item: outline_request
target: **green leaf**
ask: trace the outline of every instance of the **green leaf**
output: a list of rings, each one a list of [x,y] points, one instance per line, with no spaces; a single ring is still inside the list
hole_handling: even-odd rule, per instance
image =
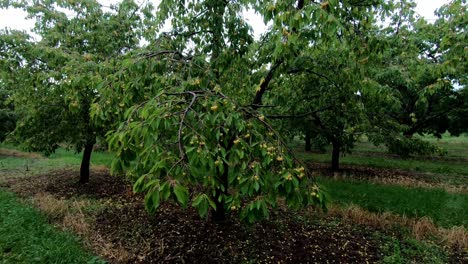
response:
[[[179,184],[174,187],[174,194],[175,194],[178,201],[184,208],[186,207],[188,202],[189,194],[188,190],[183,186]]]
[[[160,197],[159,188],[155,188],[151,194],[152,204],[153,202],[153,206],[156,210],[159,207],[160,203]]]
[[[255,191],[259,192],[257,191],[260,189],[260,185],[258,181],[255,181],[254,183],[254,187]]]
[[[134,184],[133,187],[133,192],[136,193],[141,192],[143,189],[144,185],[144,181],[146,177],[145,176],[141,176],[141,178],[140,176]]]
[[[207,216],[209,207],[211,204],[211,208],[216,209],[216,206],[213,201],[212,202],[206,194],[198,194],[194,199],[192,203],[192,207],[196,208],[198,211],[199,215],[203,218],[205,218]]]
[[[209,203],[211,207],[215,210],[217,209],[215,202],[210,199],[209,198],[208,196],[207,198]]]
[[[170,191],[170,186],[168,182],[165,182],[161,185],[160,190],[161,194],[161,198],[164,200],[167,200],[170,196],[171,192]]]
[[[133,65],[134,64],[133,59],[126,59],[122,61],[122,66],[126,68],[127,68]]]

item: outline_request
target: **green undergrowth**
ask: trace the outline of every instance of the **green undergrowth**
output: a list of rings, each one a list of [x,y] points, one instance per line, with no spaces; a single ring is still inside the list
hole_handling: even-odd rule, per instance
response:
[[[449,256],[449,251],[445,250],[443,246],[428,240],[423,241],[415,239],[405,227],[395,226],[388,230],[373,230],[371,231],[372,240],[379,241],[381,254],[381,259],[378,263],[392,264],[399,263],[449,263],[452,261]],[[341,219],[337,218],[315,218],[296,216],[297,220],[307,224],[324,226],[334,228],[339,228],[343,223]],[[363,227],[353,226],[358,230]],[[391,234],[395,232],[400,235],[397,236]]]
[[[433,136],[427,136],[423,137],[425,140],[435,144],[447,151],[446,157],[464,158],[468,160],[468,132],[457,137],[449,136],[448,134],[444,134],[441,139],[439,139]]]
[[[378,238],[382,243],[382,249],[385,255],[381,262],[386,264],[405,263],[447,263],[449,262],[447,254],[441,247],[428,242],[425,242],[410,238],[406,238],[399,240],[393,237],[383,235]]]
[[[78,239],[70,233],[59,231],[49,224],[45,216],[35,209],[19,202],[14,195],[4,190],[0,189],[0,263],[105,263],[84,250]]]
[[[417,218],[426,216],[430,218],[439,226],[445,227],[460,226],[468,226],[468,195],[459,193],[449,193],[441,189],[410,188],[396,185],[387,185],[374,183],[363,181],[337,180],[326,178],[322,178],[318,180],[326,189],[330,196],[331,202],[346,206],[354,204],[369,211],[378,213],[389,212],[404,216]]]

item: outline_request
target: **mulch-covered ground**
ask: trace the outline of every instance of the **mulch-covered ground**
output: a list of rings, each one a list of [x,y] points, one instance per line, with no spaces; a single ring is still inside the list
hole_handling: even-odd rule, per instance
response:
[[[0,187],[6,187],[10,189],[21,196],[31,196],[35,194],[43,192],[52,194],[58,198],[63,198],[67,199],[73,197],[85,196],[96,199],[110,197],[119,196],[130,188],[129,184],[121,177],[115,177],[110,175],[108,171],[103,169],[93,170],[92,176],[89,183],[83,185],[78,182],[79,176],[79,172],[78,170],[67,168],[69,169],[64,169],[53,171],[25,179],[19,178],[11,178],[0,183]]]
[[[28,158],[39,159],[43,158],[42,155],[41,155],[37,153],[26,152],[20,151],[13,149],[0,148],[0,157],[21,157]]]
[[[241,224],[235,217],[223,224],[215,224],[209,220],[201,219],[193,209],[183,209],[176,205],[169,203],[163,204],[155,215],[150,215],[144,210],[142,197],[132,194],[130,185],[121,178],[111,176],[105,171],[94,172],[89,183],[83,186],[78,183],[78,170],[60,170],[25,180],[10,181],[7,186],[24,197],[44,192],[51,194],[59,198],[67,198],[79,196],[113,201],[95,215],[93,232],[113,244],[118,245],[125,251],[125,259],[108,259],[112,263],[243,263],[247,262],[260,263],[359,263],[374,262],[382,257],[380,251],[380,243],[373,238],[372,230],[339,223],[325,225],[319,223],[300,221],[293,213],[278,211],[267,221],[249,226]]]
[[[209,220],[201,219],[193,209],[183,209],[176,205],[169,203],[163,204],[155,215],[150,215],[144,210],[141,196],[132,194],[131,187],[123,178],[111,176],[106,170],[93,171],[90,182],[85,185],[78,184],[78,170],[65,169],[30,178],[7,182],[6,186],[23,196],[29,196],[39,193],[47,193],[59,198],[83,197],[106,201],[106,205],[92,216],[91,233],[112,247],[119,248],[118,253],[107,254],[105,250],[95,250],[111,263],[373,263],[383,258],[382,243],[375,234],[375,230],[338,221],[326,221],[304,217],[297,213],[279,210],[269,220],[249,226],[239,223],[236,217],[231,217],[229,221],[223,224],[215,224]]]
[[[241,263],[249,261],[257,263],[357,263],[374,262],[380,258],[379,242],[373,239],[371,231],[353,228],[345,225],[333,225],[307,224],[291,218],[287,213],[282,212],[274,216],[268,221],[251,226],[242,225],[236,221],[232,220],[222,225],[216,224],[202,219],[192,210],[182,210],[176,206],[165,203],[156,215],[149,217],[139,204],[122,208],[109,208],[103,211],[96,220],[98,231],[108,236],[125,242],[126,248],[134,258],[128,262],[157,263],[165,262],[174,263]]]

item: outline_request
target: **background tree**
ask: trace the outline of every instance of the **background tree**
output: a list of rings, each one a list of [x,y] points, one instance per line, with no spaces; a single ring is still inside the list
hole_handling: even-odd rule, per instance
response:
[[[13,98],[14,92],[22,86],[18,81],[23,79],[23,77],[27,77],[28,72],[23,67],[24,59],[21,54],[24,54],[30,47],[28,42],[29,36],[23,32],[17,31],[13,31],[6,29],[0,30],[0,41],[2,44],[0,47],[0,123],[0,141],[5,140],[7,136],[15,129],[17,117],[17,113],[14,109]]]
[[[453,135],[468,132],[468,127],[467,84],[467,76],[466,74],[468,66],[467,41],[467,34],[465,26],[468,22],[466,15],[467,9],[466,1],[460,0],[454,0],[435,11],[438,18],[433,24],[421,24],[421,29],[429,38],[427,46],[432,46],[431,52],[426,52],[429,56],[438,58],[437,62],[441,65],[443,71],[446,75],[446,79],[450,80],[453,87],[453,105],[449,106],[453,109],[448,113],[450,123],[447,130]]]
[[[300,75],[289,76],[287,82],[278,84],[285,88],[290,81],[291,89],[283,89],[276,94],[278,98],[273,99],[272,103],[284,102],[284,108],[272,108],[271,113],[281,112],[290,114],[267,114],[268,117],[276,119],[293,119],[287,122],[286,129],[298,130],[305,135],[306,145],[311,146],[310,141],[314,141],[319,149],[331,145],[332,152],[331,167],[333,171],[339,170],[339,161],[340,153],[349,152],[360,135],[366,123],[363,106],[358,93],[359,89],[359,74],[354,71],[355,60],[329,45],[327,51],[323,50],[314,59],[312,63],[304,61],[298,63],[302,67],[292,69],[291,73],[299,71]]]
[[[10,99],[11,97],[11,91],[8,90],[4,82],[0,81],[0,142],[4,141],[8,134],[13,131],[16,125],[16,121],[17,117],[12,103]]]
[[[140,8],[132,1],[123,1],[117,6],[111,6],[109,11],[104,11],[102,6],[96,1],[36,1],[32,3],[13,3],[14,6],[24,8],[31,17],[35,17],[37,21],[34,30],[41,40],[34,41],[26,36],[22,38],[21,44],[1,47],[9,54],[19,54],[16,60],[12,60],[9,67],[20,65],[21,71],[8,77],[18,84],[14,97],[16,110],[20,117],[14,134],[25,145],[28,150],[45,152],[47,154],[54,152],[61,143],[74,147],[78,151],[84,150],[80,173],[80,183],[89,182],[89,167],[92,150],[98,136],[102,135],[106,132],[106,128],[94,125],[90,118],[90,105],[98,97],[97,85],[102,82],[103,77],[99,74],[99,70],[108,66],[104,62],[110,58],[123,54],[137,46],[142,29],[140,16],[136,14]],[[6,34],[5,38],[15,39],[15,34]]]
[[[384,53],[384,63],[380,67],[376,67],[373,79],[380,84],[381,88],[370,85],[368,90],[380,91],[381,104],[375,104],[376,100],[367,98],[367,105],[370,113],[379,113],[372,118],[375,127],[383,128],[377,137],[372,136],[375,142],[385,142],[390,151],[406,156],[413,153],[424,154],[439,152],[439,148],[411,136],[415,134],[430,134],[440,137],[445,131],[451,131],[452,121],[458,114],[463,115],[464,104],[462,98],[463,92],[454,88],[461,83],[466,82],[466,76],[461,73],[466,67],[466,63],[461,63],[453,54],[461,46],[465,45],[462,40],[464,32],[456,32],[461,25],[461,21],[453,11],[461,8],[461,1],[454,1],[442,8],[447,16],[442,19],[449,21],[450,26],[439,20],[434,24],[428,24],[424,19],[415,17],[412,2],[402,5],[399,14],[393,18],[393,22],[384,32],[390,48]],[[447,41],[452,41],[450,45],[453,49],[447,45]],[[460,53],[461,58],[466,55]]]
[[[369,33],[378,29],[376,23],[380,13],[366,5],[361,7],[350,7],[340,11],[340,16],[344,17],[340,29],[326,41],[327,45],[322,45],[321,42],[309,44],[289,66],[287,73],[281,76],[276,84],[278,88],[277,93],[272,93],[268,100],[269,105],[276,106],[269,108],[267,116],[276,119],[290,120],[282,123],[287,124],[285,129],[303,134],[306,141],[306,150],[310,149],[312,140],[322,150],[328,145],[332,146],[331,170],[338,170],[340,153],[349,152],[358,138],[364,133],[367,123],[364,106],[360,96],[362,92],[362,80],[366,77],[368,66],[371,62],[378,63],[381,59],[380,53],[385,49],[385,45]]]

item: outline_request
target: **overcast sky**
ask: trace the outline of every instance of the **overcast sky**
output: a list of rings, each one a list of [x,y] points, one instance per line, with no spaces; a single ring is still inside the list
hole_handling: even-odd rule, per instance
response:
[[[0,30],[6,27],[14,29],[25,30],[30,30],[34,24],[34,20],[26,20],[24,11],[12,9],[6,10],[0,9]],[[435,20],[434,11],[442,5],[450,1],[448,0],[414,0],[417,4],[417,13],[431,21]],[[246,18],[250,23],[253,27],[256,34],[257,35],[264,31],[265,27],[261,21],[260,21],[258,16],[256,16],[251,12],[246,12]],[[99,2],[105,5],[117,2],[116,0],[100,0]],[[153,1],[156,2],[157,0]]]

